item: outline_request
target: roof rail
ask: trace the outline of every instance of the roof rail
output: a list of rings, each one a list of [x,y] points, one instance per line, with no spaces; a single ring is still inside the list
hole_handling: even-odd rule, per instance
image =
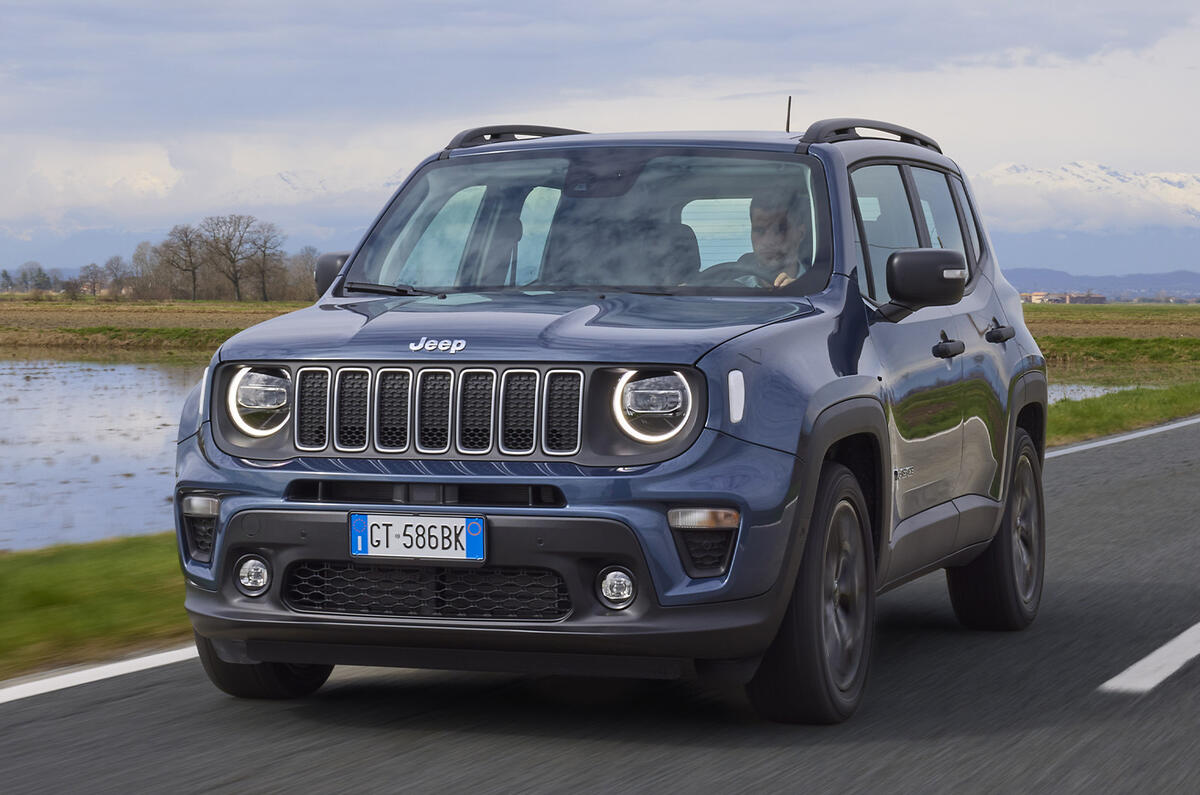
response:
[[[518,136],[533,137],[545,137],[580,134],[587,134],[582,131],[563,128],[529,125],[493,125],[464,130],[456,135],[445,148],[449,150],[477,146],[492,143],[518,141]]]
[[[880,131],[899,136],[902,142],[929,148],[942,154],[940,146],[931,138],[911,129],[888,122],[858,118],[833,118],[818,121],[811,124],[800,140],[804,143],[827,143],[845,140],[854,140],[868,137],[858,135],[857,128],[861,128]]]

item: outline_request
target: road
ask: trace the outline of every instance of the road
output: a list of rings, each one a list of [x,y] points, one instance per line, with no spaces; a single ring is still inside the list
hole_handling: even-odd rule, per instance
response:
[[[212,688],[194,660],[0,705],[0,786],[5,792],[286,790],[332,792],[797,791],[1195,791],[1200,770],[1200,660],[1193,661],[1145,695],[1099,692],[1102,684],[1200,621],[1200,527],[1200,424],[1055,458],[1046,463],[1048,562],[1042,613],[1029,631],[1013,634],[969,632],[955,624],[941,575],[933,575],[880,598],[877,649],[865,704],[849,723],[834,727],[789,727],[759,721],[737,691],[717,692],[689,683],[655,683],[341,668],[315,698],[289,703],[236,701]]]

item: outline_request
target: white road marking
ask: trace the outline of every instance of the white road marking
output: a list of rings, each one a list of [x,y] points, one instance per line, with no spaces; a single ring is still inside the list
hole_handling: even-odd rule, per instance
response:
[[[1188,419],[1095,441],[1058,449],[1047,452],[1045,456],[1046,459],[1106,446],[1168,431],[1200,423],[1200,417],[1194,417]]]
[[[188,660],[197,657],[197,652],[194,644],[183,648],[61,673],[20,682],[0,689],[0,704],[127,674]]]
[[[1172,675],[1193,659],[1200,655],[1200,624],[1196,624],[1186,631],[1138,662],[1100,686],[1099,690],[1103,692],[1140,694],[1148,692]]]

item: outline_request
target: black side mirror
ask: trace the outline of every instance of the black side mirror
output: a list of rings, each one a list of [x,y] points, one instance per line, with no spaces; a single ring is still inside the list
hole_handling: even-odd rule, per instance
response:
[[[323,295],[332,284],[351,252],[336,252],[321,255],[318,259],[315,271],[315,284],[318,297]]]
[[[891,302],[879,308],[881,313],[888,321],[897,321],[918,310],[930,306],[942,306],[955,304],[962,298],[968,273],[964,257],[961,253],[953,250],[928,248],[895,251],[889,257],[886,264],[886,279]]]

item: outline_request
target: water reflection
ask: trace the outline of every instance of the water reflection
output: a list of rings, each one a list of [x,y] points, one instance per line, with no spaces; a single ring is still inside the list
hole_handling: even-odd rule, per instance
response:
[[[165,532],[172,528],[171,497],[174,479],[174,442],[182,402],[203,371],[203,365],[129,364],[23,360],[0,360],[0,507],[0,549],[26,549],[119,536]]]

